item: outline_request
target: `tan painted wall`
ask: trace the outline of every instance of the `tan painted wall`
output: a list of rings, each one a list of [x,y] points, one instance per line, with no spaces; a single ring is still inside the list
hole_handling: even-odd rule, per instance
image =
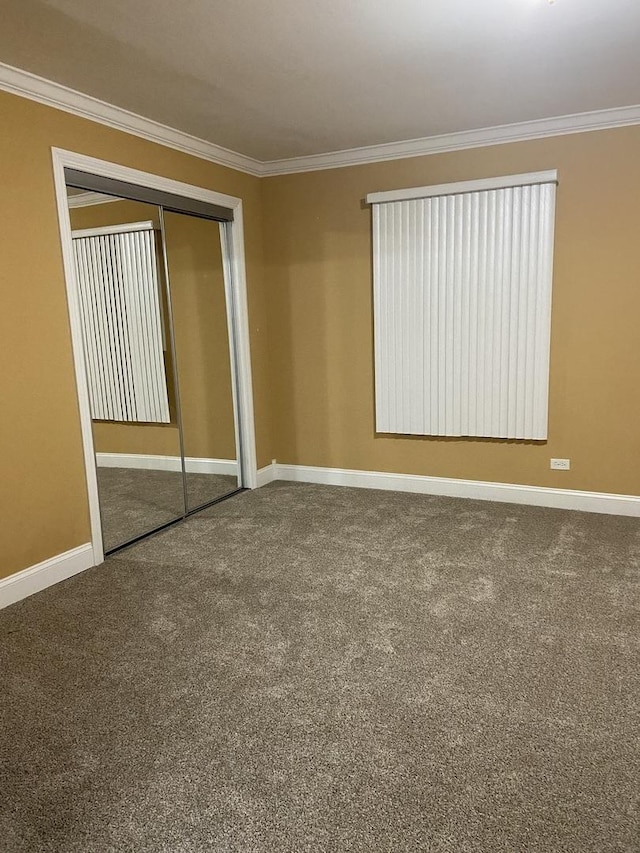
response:
[[[249,306],[258,453],[260,466],[272,459],[268,387],[265,296],[262,286],[261,198],[259,180],[42,105],[0,91],[0,220],[0,276],[0,361],[2,365],[0,435],[3,459],[0,481],[0,576],[5,576],[89,541],[89,522],[80,429],[52,171],[51,146],[63,148],[241,197],[244,201]]]
[[[236,459],[230,363],[220,236],[218,223],[170,212],[165,212],[165,231],[170,278],[185,449],[186,456],[229,459]],[[174,410],[171,425],[159,426],[101,422],[94,423],[94,442],[97,452],[179,455],[179,440]],[[160,228],[158,208],[131,200],[70,209],[71,227],[80,229],[151,220],[156,228]],[[167,351],[167,376],[170,389],[173,385],[171,355]]]
[[[281,462],[401,472],[639,494],[640,338],[637,331],[640,303],[640,128],[628,128],[337,170],[258,180],[0,91],[0,170],[2,186],[0,349],[2,365],[0,440],[6,453],[0,485],[0,577],[89,541],[89,525],[78,414],[49,147],[58,146],[242,197],[245,203],[249,304],[259,466],[276,456]],[[374,434],[373,403],[370,211],[360,203],[367,192],[551,168],[559,169],[551,364],[550,437],[546,444],[478,440],[387,437]],[[571,473],[548,471],[549,456],[571,457]],[[270,348],[265,337],[269,320]]]
[[[266,278],[269,297],[275,451],[280,462],[430,475],[636,494],[640,489],[640,127],[635,127],[326,171],[263,179]],[[541,444],[485,440],[417,438],[376,435],[373,426],[371,212],[361,203],[368,192],[559,168],[552,334],[549,441]],[[571,457],[571,472],[550,472],[549,457]]]

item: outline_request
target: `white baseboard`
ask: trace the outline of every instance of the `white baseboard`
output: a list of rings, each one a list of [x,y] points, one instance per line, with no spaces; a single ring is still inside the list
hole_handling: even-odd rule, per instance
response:
[[[493,501],[627,516],[640,517],[640,496],[615,494],[543,487],[427,476],[357,470],[281,464],[276,464],[260,470],[259,475],[264,472],[264,480],[260,485],[276,480],[280,480],[396,491]]]
[[[142,454],[96,453],[96,461],[97,467],[111,467],[166,471],[181,471],[181,460],[179,456],[169,456]],[[191,473],[213,474],[237,476],[238,467],[236,460],[192,457],[185,457],[186,472]]]
[[[92,545],[87,543],[4,578],[0,580],[0,609],[8,606],[91,567],[95,564]]]
[[[256,487],[258,488],[268,484],[279,478],[276,476],[277,470],[277,466],[275,462],[272,463],[262,468],[257,471],[257,480]]]

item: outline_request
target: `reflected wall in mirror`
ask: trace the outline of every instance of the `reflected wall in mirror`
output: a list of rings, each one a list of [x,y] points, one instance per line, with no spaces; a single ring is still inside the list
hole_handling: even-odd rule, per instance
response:
[[[69,188],[69,205],[92,419],[104,548],[106,552],[185,515],[179,420],[171,348],[171,330],[163,271],[159,208],[153,205],[105,196],[89,205],[79,204],[87,194]]]
[[[236,490],[241,484],[237,448],[232,377],[232,368],[221,242],[221,230],[224,226],[215,221],[165,210],[163,214],[168,276],[175,343],[176,361],[186,474],[187,509],[191,510]]]

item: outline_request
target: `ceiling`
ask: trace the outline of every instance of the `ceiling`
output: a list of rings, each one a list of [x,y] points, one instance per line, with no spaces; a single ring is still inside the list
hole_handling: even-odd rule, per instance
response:
[[[221,146],[263,161],[340,150],[640,103],[640,0],[495,0],[200,0],[2,0],[0,60]]]

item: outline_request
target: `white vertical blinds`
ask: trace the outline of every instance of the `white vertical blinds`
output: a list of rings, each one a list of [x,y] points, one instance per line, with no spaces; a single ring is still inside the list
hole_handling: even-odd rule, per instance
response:
[[[79,289],[83,337],[89,384],[92,419],[134,422],[170,423],[170,417],[164,358],[161,306],[153,225],[149,222],[120,227],[74,232],[73,238],[77,280]]]
[[[548,386],[555,181],[394,201],[374,202],[373,209],[376,430],[385,433],[530,439],[547,438]]]

